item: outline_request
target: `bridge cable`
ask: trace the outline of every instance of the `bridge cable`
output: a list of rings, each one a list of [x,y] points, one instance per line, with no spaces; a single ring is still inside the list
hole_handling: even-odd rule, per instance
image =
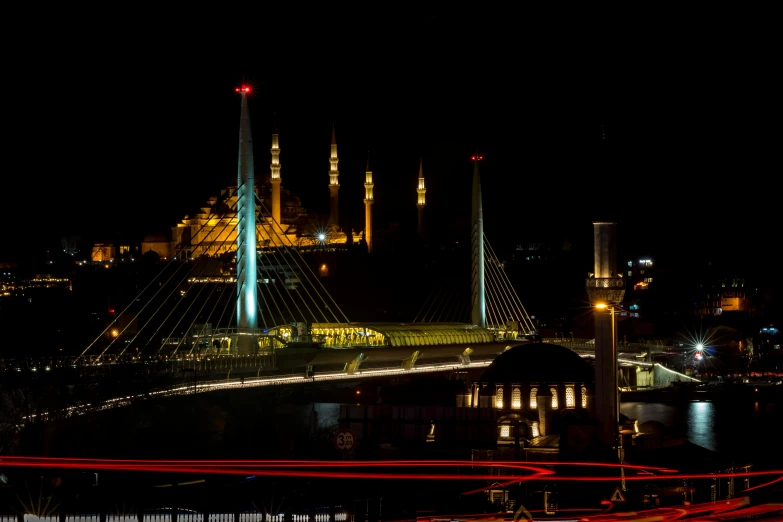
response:
[[[443,286],[441,286],[437,298],[436,304],[436,308],[432,317],[436,320],[431,319],[430,322],[439,322],[443,314],[445,309],[444,300],[446,300],[449,294],[448,290]],[[433,317],[435,313],[437,313],[437,317]]]
[[[346,322],[350,322],[343,312],[326,289],[321,281],[317,278],[312,270],[301,255],[297,247],[293,247],[290,249],[286,248],[283,250],[283,254],[287,251],[301,272],[299,276],[304,276],[308,283],[312,286],[315,293],[321,300],[327,309],[331,311],[331,309],[326,301],[317,289],[305,271],[301,267],[296,259],[290,252],[292,250],[300,259],[312,276],[314,280],[318,282],[324,292],[329,298],[331,302],[337,309],[344,318]],[[306,285],[302,285],[308,295],[308,298],[313,299]],[[261,205],[262,208],[268,211],[264,203],[257,196],[257,199]],[[280,236],[276,231],[274,225],[271,228],[279,240]],[[337,323],[341,322],[333,312],[331,313]],[[328,318],[322,313],[326,322],[328,322]],[[284,242],[280,241],[281,245]]]
[[[104,330],[84,349],[76,360],[77,361],[82,358],[91,347],[106,334],[115,322],[133,306],[133,304],[139,300],[146,290],[150,288],[157,279],[162,276],[166,269],[178,259],[180,253],[184,250],[184,246],[180,246],[180,249],[175,251],[174,255],[172,257],[161,270],[136,296]],[[117,338],[119,338],[126,329],[130,326],[130,322],[120,333]],[[108,347],[98,355],[99,359],[105,352]],[[160,291],[160,287],[159,290],[152,297],[154,298]],[[143,311],[146,305],[139,311]],[[113,344],[113,340],[109,346]]]
[[[305,266],[312,277],[320,286],[331,302],[337,309],[344,318],[346,322],[350,322],[343,312],[326,289],[321,281],[314,273],[309,265],[302,256],[297,247],[292,246],[292,250],[299,258]],[[340,323],[341,321],[334,313],[316,287],[308,275],[301,267],[287,247],[283,252],[288,252],[291,258],[293,259],[300,271],[300,276],[304,276],[307,282],[312,286],[313,290],[325,306],[325,309],[330,311],[335,322]],[[330,322],[323,312],[322,312],[325,322]],[[267,209],[262,201],[260,201],[262,208]],[[278,223],[278,229],[282,230]],[[307,287],[303,286],[305,289],[307,292]],[[276,235],[280,236],[275,232]]]
[[[495,327],[500,328],[508,323],[509,320],[513,319],[513,315],[510,310],[506,301],[503,297],[498,280],[498,275],[491,270],[496,267],[495,259],[490,259],[488,264],[489,268],[489,276],[487,279],[489,282],[488,288],[491,295],[491,300],[492,306],[495,310]],[[502,320],[504,311],[506,320]]]
[[[149,345],[149,343],[161,329],[183,301],[184,300],[178,300],[163,320],[145,345],[145,347]],[[157,351],[158,354],[168,342],[172,335],[184,316],[183,314],[161,344]],[[186,274],[179,284],[174,287],[169,294],[169,298],[174,294],[180,284],[186,281],[190,274]],[[225,244],[226,240],[237,227],[240,223],[236,223],[230,230],[225,239],[221,242],[221,246]],[[218,235],[218,238],[231,223],[231,219],[225,224]],[[199,247],[207,240],[208,235],[200,242],[199,242],[194,250],[197,252]],[[204,264],[198,276],[202,274],[206,268],[207,264]],[[174,355],[179,347],[179,343],[174,352],[170,355]],[[203,290],[204,286],[200,289]],[[188,308],[185,313],[190,309]],[[191,302],[191,307],[193,303]]]
[[[225,287],[225,283],[219,283],[223,285],[223,289],[220,291],[222,295],[215,299],[215,303],[205,321],[199,334],[199,337],[206,335],[206,326],[211,323],[211,320],[214,313],[221,301],[222,296],[225,294],[229,294],[229,299],[233,299],[233,293],[232,291],[224,292]],[[219,323],[216,323],[213,332],[210,336],[210,340],[214,335],[215,331],[219,329]],[[210,351],[213,348],[211,340],[208,348]],[[228,306],[228,301],[224,307],[223,313]],[[192,346],[189,353],[193,353],[193,348]],[[216,290],[220,285],[215,285]],[[222,319],[222,313],[221,316]]]
[[[140,297],[174,262],[178,260],[182,252],[193,245],[182,245],[176,250],[172,258],[139,294],[129,304],[120,314],[115,321],[131,308],[135,302],[140,301]],[[186,264],[182,262],[168,278],[149,299],[142,307],[136,315],[137,316],[146,309],[153,300],[168,284],[176,274]],[[98,359],[102,358],[105,353],[127,329],[131,326],[132,322],[129,321],[116,338],[110,342],[98,356]],[[102,333],[99,337],[94,340],[82,353],[80,359],[92,345],[105,334],[111,326],[111,323]],[[145,323],[141,328],[128,343],[128,345],[132,344],[148,323]],[[202,225],[197,234],[204,228],[209,219],[205,219],[205,225]],[[127,346],[120,353],[121,356],[127,350]],[[160,309],[160,306],[150,319],[155,316]],[[210,212],[207,217],[211,216],[213,212]],[[165,304],[165,300],[161,305]]]
[[[529,332],[535,330],[535,328],[531,319],[509,279],[504,270],[501,279],[508,292],[513,295],[516,299],[510,299],[510,302],[516,307],[522,321]],[[488,240],[486,240],[486,245],[488,248],[492,257],[496,260],[498,259]]]
[[[276,282],[274,288],[287,311],[290,317],[295,320],[296,318],[282,294]],[[286,322],[286,319],[272,293],[271,289],[267,288],[267,293],[277,309],[282,323]],[[303,315],[296,302],[292,299],[293,303],[300,315]],[[269,270],[265,267],[267,278],[271,280],[271,276]],[[262,256],[268,260],[269,256],[262,252]],[[277,276],[276,281],[280,278],[280,274],[276,272]],[[279,264],[276,257],[275,258],[276,264]],[[286,274],[282,274],[284,278]]]
[[[200,288],[195,297],[172,329],[169,335],[164,341],[164,345],[167,344],[171,336],[190,310],[196,303],[199,297],[206,287],[206,285],[201,283]],[[209,299],[205,300],[197,314],[196,314],[174,350],[169,356],[174,356],[185,341],[188,335],[208,301]],[[196,279],[200,279],[210,263],[214,258],[208,254],[203,254],[198,258],[203,263],[200,272],[194,277],[190,277],[191,280]],[[219,245],[219,248],[224,246],[231,234],[236,229],[236,225],[225,236],[223,240]],[[209,293],[208,298],[212,295],[217,287],[213,285]],[[217,268],[215,265],[212,272],[206,276],[209,278]],[[228,224],[220,232],[223,233]],[[190,291],[186,290],[186,296]]]
[[[297,274],[285,259],[283,252],[287,247],[283,246],[278,249],[273,248],[270,254],[262,253],[262,255],[268,259],[270,255],[274,258],[275,265],[282,267],[287,266],[291,273]],[[287,291],[287,294],[298,313],[300,318],[306,321],[306,316],[291,293]],[[287,310],[293,320],[296,322],[297,318],[293,313],[277,285],[274,286],[280,298]],[[280,249],[280,255],[283,260],[282,263],[278,260],[277,253]],[[314,316],[305,302],[304,304],[310,312],[311,316],[315,319],[315,316]],[[285,323],[285,317],[281,314],[281,320]],[[283,272],[282,276],[285,278],[286,276]]]
[[[434,296],[435,291],[430,293],[430,294],[414,320],[415,323],[428,303],[430,305],[422,318],[423,323],[429,316],[430,320],[425,322],[431,322],[431,318],[430,311],[435,303],[437,296]],[[442,289],[442,285],[438,289],[438,297]]]
[[[275,227],[276,221],[275,222],[272,217],[272,225],[269,229],[276,235],[281,246],[278,250],[280,250],[280,255],[283,260],[282,264],[277,257],[276,250],[272,250],[271,255],[274,257],[275,263],[282,267],[282,266],[286,265],[292,273],[296,275],[297,273],[286,259],[285,254],[289,247],[285,246],[283,241],[279,234],[275,231]],[[297,303],[297,301],[292,299],[292,301],[298,312],[301,318],[306,321],[307,318]],[[306,301],[303,300],[303,304],[310,314],[313,320],[312,322],[318,322],[317,318],[308,305]],[[308,294],[308,298],[312,299],[306,285],[303,285],[304,290]],[[287,243],[291,244],[290,239]],[[291,313],[290,308],[288,313]],[[260,198],[257,198],[259,201],[260,203]],[[323,319],[326,319],[325,315]],[[282,228],[279,229],[282,231]],[[268,254],[266,254],[268,258]],[[300,269],[301,272],[301,266]],[[279,294],[279,288],[278,291]]]

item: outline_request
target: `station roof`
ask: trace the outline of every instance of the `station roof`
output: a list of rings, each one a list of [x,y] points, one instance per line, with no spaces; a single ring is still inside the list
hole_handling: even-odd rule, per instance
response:
[[[445,345],[468,343],[490,343],[495,341],[494,333],[489,330],[475,325],[463,323],[396,323],[353,322],[349,323],[312,323],[312,329],[345,328],[362,329],[367,332],[380,334],[386,337],[390,346],[422,346]]]

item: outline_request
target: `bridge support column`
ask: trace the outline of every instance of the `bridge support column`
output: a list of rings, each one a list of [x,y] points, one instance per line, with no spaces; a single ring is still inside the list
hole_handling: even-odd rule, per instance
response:
[[[411,356],[403,360],[402,367],[406,370],[410,370],[414,367],[417,360],[421,353],[419,350],[412,352]]]
[[[345,369],[344,371],[349,374],[353,374],[359,370],[361,364],[366,358],[365,353],[361,353],[355,357],[350,363],[346,363]]]

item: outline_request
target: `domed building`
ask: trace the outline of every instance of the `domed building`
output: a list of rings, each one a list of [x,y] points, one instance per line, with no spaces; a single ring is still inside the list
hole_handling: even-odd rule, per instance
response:
[[[497,357],[466,394],[457,398],[457,405],[461,407],[494,409],[497,415],[497,439],[498,447],[505,445],[548,448],[554,452],[559,448],[561,420],[570,417],[587,419],[595,377],[594,367],[576,353],[565,347],[549,343],[531,342],[509,348]]]

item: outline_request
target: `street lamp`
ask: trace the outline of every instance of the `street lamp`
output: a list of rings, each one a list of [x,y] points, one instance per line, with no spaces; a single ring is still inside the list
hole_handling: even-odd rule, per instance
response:
[[[615,438],[617,447],[618,459],[621,466],[620,470],[621,474],[621,487],[624,492],[626,489],[624,467],[622,467],[624,460],[624,452],[619,422],[620,408],[618,374],[617,351],[615,317],[617,309],[614,305],[604,302],[599,302],[594,305],[598,310],[606,310],[610,313],[611,321],[611,355],[613,371],[615,410],[615,417],[614,421],[615,427]]]
[[[616,381],[618,373],[617,362],[617,351],[616,336],[615,317],[616,309],[614,305],[604,302],[595,303],[595,307],[600,310],[607,310],[611,315],[611,355],[613,367],[613,372],[614,380]],[[615,412],[616,416],[615,421],[615,431],[619,430],[619,415],[620,405],[618,387],[618,383],[615,381]]]

